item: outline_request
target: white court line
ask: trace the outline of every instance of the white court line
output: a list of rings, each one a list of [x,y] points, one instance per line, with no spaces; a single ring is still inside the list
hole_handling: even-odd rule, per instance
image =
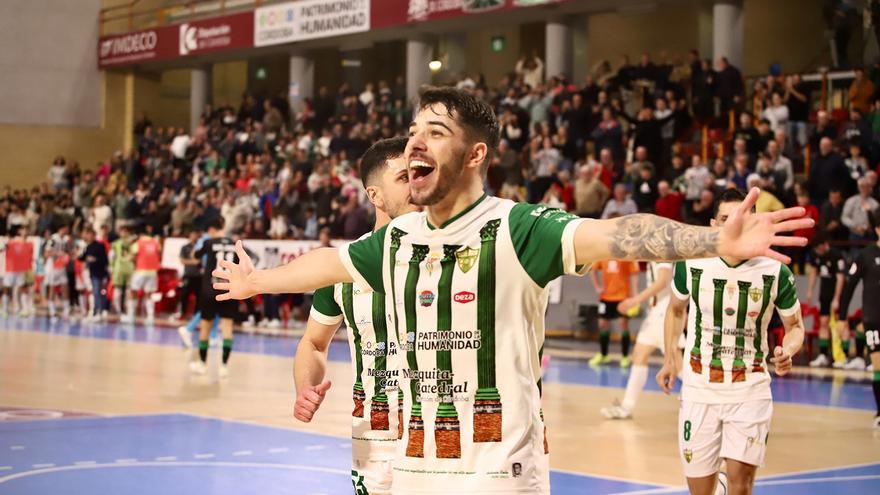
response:
[[[270,453],[279,453],[288,452],[290,448],[284,447],[280,447],[276,448],[272,448],[268,449],[269,454]]]
[[[10,450],[23,450],[25,447],[21,445],[12,445],[14,446],[10,446]]]
[[[37,463],[39,464],[34,464],[31,466],[35,469],[38,469],[51,468],[55,466],[55,464],[49,463]]]
[[[674,486],[661,483],[651,482],[628,478],[619,477],[610,475],[604,475],[585,472],[567,470],[557,469],[551,467],[551,471],[577,476],[585,476],[613,481],[624,482],[636,484],[653,485],[657,487],[650,490],[654,490],[664,488],[671,488]]]
[[[204,454],[196,454],[195,453],[194,458],[199,459],[207,459],[214,458],[215,454],[210,453],[206,453]]]
[[[0,466],[0,471],[12,470],[14,468],[11,466]]]
[[[77,465],[92,465],[97,464],[97,462],[92,460],[87,460],[89,461],[76,461],[72,464]]]
[[[253,452],[249,450],[245,450],[243,451],[239,451],[233,452],[232,456],[248,456],[253,455]]]
[[[872,480],[880,480],[880,475],[855,475],[851,476],[810,478],[806,478],[787,480],[758,480],[755,484],[756,487],[769,486],[778,486],[838,482]],[[677,488],[673,487],[669,488],[653,489],[624,492],[620,492],[612,495],[657,495],[677,493],[687,493],[687,488],[683,486]]]
[[[133,458],[124,458],[120,459],[116,459],[115,462],[118,463],[130,463],[137,462],[137,459]]]
[[[177,457],[173,456],[164,456],[162,457],[156,457],[155,460],[158,461],[162,462],[175,461],[177,460]]]
[[[846,469],[850,469],[873,466],[877,465],[880,466],[880,463],[873,461],[875,462],[870,462],[834,467],[827,467],[784,473],[766,476],[762,476],[759,480],[767,480],[785,477],[817,473],[827,472]]]
[[[305,450],[309,451],[313,451],[324,450],[326,447],[323,445],[310,445],[305,447]]]
[[[11,474],[0,478],[0,484],[17,479],[56,472],[111,468],[126,468],[166,466],[191,467],[220,467],[243,468],[258,468],[294,471],[302,471],[315,472],[350,477],[350,471],[332,468],[298,465],[263,463],[217,462],[192,461],[194,462],[141,462],[126,464],[103,464],[72,466],[49,467]]]

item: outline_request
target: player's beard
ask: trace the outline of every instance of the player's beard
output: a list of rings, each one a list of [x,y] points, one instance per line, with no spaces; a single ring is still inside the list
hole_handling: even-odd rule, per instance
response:
[[[434,173],[438,174],[434,188],[426,193],[423,198],[417,198],[415,194],[412,197],[412,204],[420,206],[429,206],[434,205],[445,199],[461,178],[464,167],[465,150],[458,153],[454,152],[452,157],[448,165],[438,165]]]

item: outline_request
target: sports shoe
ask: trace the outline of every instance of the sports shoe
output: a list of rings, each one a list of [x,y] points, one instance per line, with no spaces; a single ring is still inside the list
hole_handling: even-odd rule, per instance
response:
[[[861,357],[855,357],[848,362],[844,367],[845,369],[850,370],[857,370],[861,371],[865,370],[866,366],[865,360]]]
[[[880,414],[879,414],[875,416],[873,423],[873,427],[876,429],[880,429]]]
[[[121,323],[130,324],[134,324],[136,319],[132,316],[125,314],[120,317],[120,321]]]
[[[608,364],[611,360],[609,356],[604,355],[600,354],[596,354],[593,358],[589,360],[588,364],[592,366],[598,366]]]
[[[147,316],[144,321],[144,324],[148,326],[150,326],[154,325],[155,321],[155,317],[153,316]]]
[[[218,371],[218,374],[219,378],[228,378],[229,374],[228,366],[224,364],[220,364]]]
[[[186,326],[179,326],[177,329],[181,342],[186,349],[191,349],[193,345],[191,336],[189,331]]]
[[[198,361],[193,361],[189,363],[190,370],[193,374],[202,375],[206,374],[207,368],[205,363],[200,360],[196,360]]]
[[[623,368],[629,368],[631,365],[631,359],[625,356],[621,358],[620,363],[620,367]]]
[[[281,320],[277,319],[271,319],[266,325],[266,327],[272,329],[278,329],[282,328]]]
[[[247,321],[243,322],[242,326],[247,329],[252,329],[256,327],[255,318],[251,315],[249,315]]]
[[[719,470],[716,487],[713,495],[728,495],[728,478],[726,473]]]
[[[833,362],[832,367],[835,369],[843,369],[846,367],[847,363],[845,359],[844,360],[836,361]]]
[[[830,364],[829,360],[825,354],[819,354],[816,358],[809,362],[809,367],[826,367]]]
[[[605,419],[614,420],[623,420],[632,419],[632,412],[625,408],[615,399],[611,407],[604,407],[600,409],[600,413]]]

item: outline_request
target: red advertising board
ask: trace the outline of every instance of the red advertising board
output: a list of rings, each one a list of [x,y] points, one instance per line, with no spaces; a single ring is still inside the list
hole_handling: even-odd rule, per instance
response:
[[[102,37],[99,41],[98,52],[98,60],[99,68],[107,68],[214,52],[253,47],[254,17],[253,10],[231,15],[200,20],[118,35]]]
[[[374,29],[404,24],[453,18],[466,15],[481,14],[532,6],[566,2],[571,0],[371,0],[371,28]]]

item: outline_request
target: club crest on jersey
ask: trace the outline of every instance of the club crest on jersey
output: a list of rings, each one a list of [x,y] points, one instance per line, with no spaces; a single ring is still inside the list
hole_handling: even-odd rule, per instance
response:
[[[456,252],[457,264],[463,273],[467,273],[475,265],[479,255],[480,250],[466,247]]]
[[[434,293],[428,290],[425,290],[419,294],[419,301],[420,305],[424,307],[428,307],[432,305],[434,301],[435,297]]]
[[[456,293],[453,297],[454,302],[465,304],[474,301],[476,297],[474,293],[467,291],[463,291]]]
[[[724,311],[727,316],[733,316],[735,313],[735,309],[729,307],[724,309]]]
[[[691,449],[684,449],[683,451],[683,455],[687,463],[691,462],[693,457],[693,453]]]
[[[755,287],[749,289],[748,294],[752,301],[757,303],[760,299],[763,291],[759,288]]]

